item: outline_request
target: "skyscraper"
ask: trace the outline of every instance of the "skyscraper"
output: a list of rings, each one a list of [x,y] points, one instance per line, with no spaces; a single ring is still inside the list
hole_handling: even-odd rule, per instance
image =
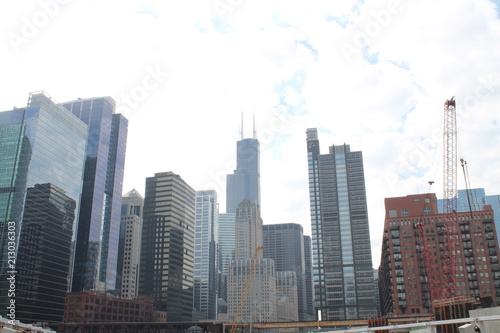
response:
[[[256,202],[260,208],[260,147],[259,142],[255,137],[243,139],[237,142],[237,168],[233,174],[227,175],[226,196],[226,213],[235,213],[239,204],[245,200],[252,202]]]
[[[7,307],[13,299],[18,307],[15,319],[23,319],[27,322],[46,320],[62,320],[65,299],[64,295],[68,290],[71,278],[75,231],[78,221],[77,215],[82,187],[85,151],[88,128],[82,121],[60,106],[43,92],[30,93],[28,107],[0,113],[0,253],[1,262],[0,271],[0,315],[6,316]],[[8,279],[16,269],[24,274],[15,276],[15,290],[16,298],[8,298],[10,286]],[[18,250],[17,266],[13,267],[16,257],[8,253]]]
[[[122,203],[119,246],[117,272],[117,280],[116,287],[118,292],[121,297],[131,299],[137,296],[138,292],[138,280],[142,232],[142,215],[144,203],[143,197],[134,189],[125,194],[122,198]]]
[[[217,193],[213,190],[196,191],[195,242],[194,260],[195,264],[194,275],[194,309],[199,319],[217,319],[218,278],[219,264],[218,248],[219,224],[219,209],[217,199]]]
[[[235,242],[235,260],[231,261],[229,268],[228,283],[228,313],[229,319],[240,318],[241,322],[277,321],[276,296],[276,277],[274,260],[267,258],[262,258],[262,219],[260,215],[260,209],[256,202],[245,200],[238,207],[236,211]],[[247,277],[250,277],[251,283],[247,284]],[[245,299],[244,295],[249,296]]]
[[[293,223],[286,223],[282,224],[263,225],[263,256],[274,260],[277,273],[282,272],[291,271],[295,273],[294,277],[295,281],[297,302],[297,316],[300,321],[304,321],[306,312],[306,293],[304,243],[303,227],[299,224]]]
[[[83,187],[79,214],[79,218],[72,292],[87,290],[115,290],[119,236],[122,188],[128,120],[120,114],[114,114],[115,102],[110,96],[101,98],[81,99],[61,104],[67,109],[88,125],[88,136]]]
[[[366,197],[362,153],[360,152],[351,152],[349,145],[331,146],[328,154],[321,155],[319,145],[317,129],[307,129],[307,143],[309,178],[311,220],[315,298],[315,309],[321,311],[323,320],[361,319],[376,315],[373,273]]]
[[[146,188],[144,201],[143,224],[139,286],[139,295],[153,296],[156,311],[167,311],[167,321],[191,321],[193,306],[194,250],[195,218],[195,200],[196,192],[178,175],[171,172],[162,172],[146,179]]]
[[[312,265],[313,260],[312,259],[312,250],[311,237],[306,235],[304,238],[304,246],[305,268],[305,278],[306,300],[306,308],[305,312],[304,319],[310,321],[315,319],[314,300],[313,274]]]

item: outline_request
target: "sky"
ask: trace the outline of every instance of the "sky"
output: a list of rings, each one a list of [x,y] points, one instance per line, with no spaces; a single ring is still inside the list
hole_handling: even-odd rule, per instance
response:
[[[0,2],[0,43],[2,58],[0,65],[0,111],[25,106],[30,92],[43,90],[57,102],[110,95],[116,102],[116,111],[125,115],[129,122],[123,194],[134,188],[144,195],[145,179],[159,172],[172,171],[178,174],[195,190],[216,189],[221,212],[225,212],[225,180],[236,167],[236,140],[253,136],[253,118],[261,149],[261,212],[265,224],[301,223],[306,235],[310,235],[310,223],[306,143],[306,128],[318,128],[321,152],[326,154],[330,145],[349,144],[352,151],[363,151],[373,261],[375,269],[379,266],[384,217],[384,198],[431,192],[441,198],[443,191],[443,103],[452,97],[456,99],[458,156],[467,160],[470,187],[485,188],[487,195],[500,194],[500,111],[500,39],[499,0],[391,0],[341,1],[229,0],[135,1],[28,0]],[[462,170],[458,165],[458,188],[466,188]]]

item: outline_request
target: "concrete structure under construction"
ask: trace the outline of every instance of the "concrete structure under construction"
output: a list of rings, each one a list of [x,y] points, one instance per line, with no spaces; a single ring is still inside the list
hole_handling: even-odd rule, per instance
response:
[[[435,193],[429,193],[393,198],[385,198],[386,211],[382,247],[381,261],[379,269],[379,281],[381,312],[382,316],[417,316],[434,312],[433,303],[444,300],[443,285],[443,268],[448,260],[454,274],[454,296],[459,298],[470,297],[477,303],[484,307],[497,306],[500,298],[500,267],[498,261],[498,244],[491,206],[485,206],[479,211],[456,213],[455,228],[449,223],[445,229],[445,215],[438,213],[437,200]],[[452,251],[446,252],[443,239],[445,237],[456,242],[449,241]]]

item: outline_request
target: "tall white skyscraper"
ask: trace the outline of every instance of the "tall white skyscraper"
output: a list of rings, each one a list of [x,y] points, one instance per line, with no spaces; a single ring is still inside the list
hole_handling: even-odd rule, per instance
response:
[[[218,248],[219,230],[219,208],[217,200],[217,193],[213,190],[197,191],[195,205],[195,222],[194,281],[194,300],[193,305],[196,319],[217,319],[218,278],[219,264]]]
[[[144,203],[143,197],[134,189],[126,193],[122,198],[122,203],[119,246],[118,255],[117,284],[117,290],[122,298],[132,299],[138,295],[138,279],[140,260],[140,255],[142,231],[142,214]]]

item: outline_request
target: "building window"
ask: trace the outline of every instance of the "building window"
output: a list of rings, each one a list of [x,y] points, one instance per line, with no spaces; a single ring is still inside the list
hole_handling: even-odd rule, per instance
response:
[[[409,216],[409,214],[408,209],[403,209],[400,211],[401,217],[405,217]]]
[[[397,211],[395,210],[389,210],[389,218],[393,218],[397,217]]]
[[[431,208],[429,207],[424,207],[423,214],[424,215],[431,215]]]

